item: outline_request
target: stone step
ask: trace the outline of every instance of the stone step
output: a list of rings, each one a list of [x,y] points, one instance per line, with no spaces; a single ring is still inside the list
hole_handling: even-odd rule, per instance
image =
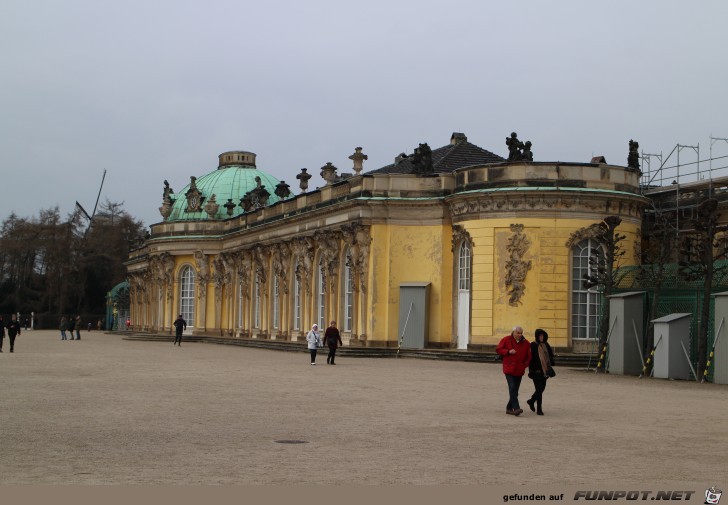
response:
[[[340,347],[336,353],[341,356],[352,357],[385,358],[397,358],[436,359],[454,361],[481,362],[499,362],[497,354],[493,351],[473,351],[442,349],[399,349],[392,347]],[[256,339],[250,339],[196,335],[184,335],[183,342],[191,342],[210,343],[222,345],[233,345],[291,352],[308,352],[306,342],[297,342]],[[598,355],[558,353],[555,356],[556,366],[562,366],[578,368],[595,367]],[[174,336],[162,334],[142,333],[130,333],[124,332],[124,340],[143,341],[174,342]]]

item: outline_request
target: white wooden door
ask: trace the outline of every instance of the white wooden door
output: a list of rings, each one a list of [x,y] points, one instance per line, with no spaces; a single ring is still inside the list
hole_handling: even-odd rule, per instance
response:
[[[460,289],[458,295],[457,334],[458,335],[457,344],[458,349],[466,349],[469,341],[470,306],[470,291]]]

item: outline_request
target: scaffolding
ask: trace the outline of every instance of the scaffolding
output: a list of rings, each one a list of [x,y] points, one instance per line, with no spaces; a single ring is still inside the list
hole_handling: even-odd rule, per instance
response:
[[[728,138],[714,137],[710,135],[709,158],[700,160],[700,144],[694,145],[677,144],[665,158],[661,151],[660,154],[641,153],[642,170],[641,187],[643,194],[653,189],[665,187],[667,181],[667,185],[683,185],[687,183],[704,181],[705,180],[712,181],[717,178],[728,177],[728,155],[718,156],[713,155],[714,145],[719,142],[724,142],[728,145]],[[694,151],[696,159],[688,162],[681,161],[681,154],[683,150],[690,150]],[[659,166],[656,170],[652,170],[652,158],[659,160]],[[666,165],[673,155],[675,155],[675,165]],[[701,161],[704,167],[707,161],[709,169],[701,171]],[[714,166],[714,162],[722,159],[721,166]]]

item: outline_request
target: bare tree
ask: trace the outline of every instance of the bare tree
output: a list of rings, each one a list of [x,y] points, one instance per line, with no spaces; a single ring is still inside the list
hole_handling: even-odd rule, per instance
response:
[[[649,223],[643,231],[644,240],[641,252],[641,264],[638,269],[637,276],[643,286],[650,288],[652,294],[648,322],[646,344],[643,359],[647,357],[654,343],[654,325],[651,321],[659,316],[658,312],[663,286],[668,277],[667,266],[672,263],[677,243],[677,229],[673,226],[674,216],[670,213],[653,209],[652,218]],[[643,222],[649,222],[646,218]]]
[[[716,275],[721,274],[726,270],[726,266],[716,267],[715,261],[726,258],[726,232],[728,232],[728,225],[719,224],[718,200],[710,196],[698,205],[696,218],[691,221],[692,230],[688,231],[680,247],[681,258],[679,262],[681,273],[689,281],[702,281],[702,299],[700,317],[698,324],[697,347],[697,370],[698,378],[704,375],[707,362],[708,334],[710,311],[710,302],[713,286],[713,280]]]
[[[585,288],[599,287],[602,294],[602,315],[598,331],[599,337],[599,349],[603,348],[608,337],[610,313],[608,297],[612,294],[619,279],[617,273],[621,264],[622,259],[626,252],[620,243],[627,237],[617,232],[616,229],[622,221],[619,216],[608,216],[602,221],[588,227],[588,234],[602,246],[602,254],[594,253],[589,259],[590,266],[589,270],[584,276],[584,284]]]

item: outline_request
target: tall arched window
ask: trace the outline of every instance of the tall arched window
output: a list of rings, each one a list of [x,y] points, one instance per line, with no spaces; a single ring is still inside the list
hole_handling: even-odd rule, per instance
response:
[[[273,328],[278,329],[280,325],[280,314],[279,291],[279,277],[276,275],[274,275],[273,286]]]
[[[348,259],[349,253],[348,249],[343,256],[345,265],[344,266],[344,277],[343,281],[344,293],[344,298],[343,331],[351,331],[353,326],[353,289],[352,274]]]
[[[242,282],[238,282],[238,293],[237,310],[238,328],[242,328],[243,324],[243,287]]]
[[[191,266],[185,266],[181,272],[180,277],[180,312],[185,320],[188,327],[194,327],[195,303],[195,273]]]
[[[458,249],[457,284],[458,288],[457,295],[457,345],[458,349],[467,349],[470,340],[471,296],[471,269],[472,257],[471,246],[467,241],[463,241]]]
[[[464,241],[461,245],[459,250],[458,287],[461,290],[470,290],[471,282],[471,250],[469,244]]]
[[[601,303],[601,294],[596,287],[586,288],[583,283],[585,274],[589,273],[591,268],[589,262],[590,257],[594,255],[601,260],[603,259],[603,250],[595,240],[585,239],[573,247],[572,256],[572,339],[597,338],[598,321]]]
[[[260,328],[260,313],[261,309],[260,305],[260,282],[259,277],[257,269],[256,271],[254,284],[253,303],[253,328]]]
[[[298,261],[296,261],[293,271],[294,272],[293,309],[293,330],[301,330],[301,285],[299,277],[296,273],[298,271],[299,265]]]
[[[326,286],[325,285],[325,268],[323,259],[320,259],[318,264],[317,273],[317,316],[316,320],[320,329],[324,330],[327,326],[326,322],[325,303]]]

